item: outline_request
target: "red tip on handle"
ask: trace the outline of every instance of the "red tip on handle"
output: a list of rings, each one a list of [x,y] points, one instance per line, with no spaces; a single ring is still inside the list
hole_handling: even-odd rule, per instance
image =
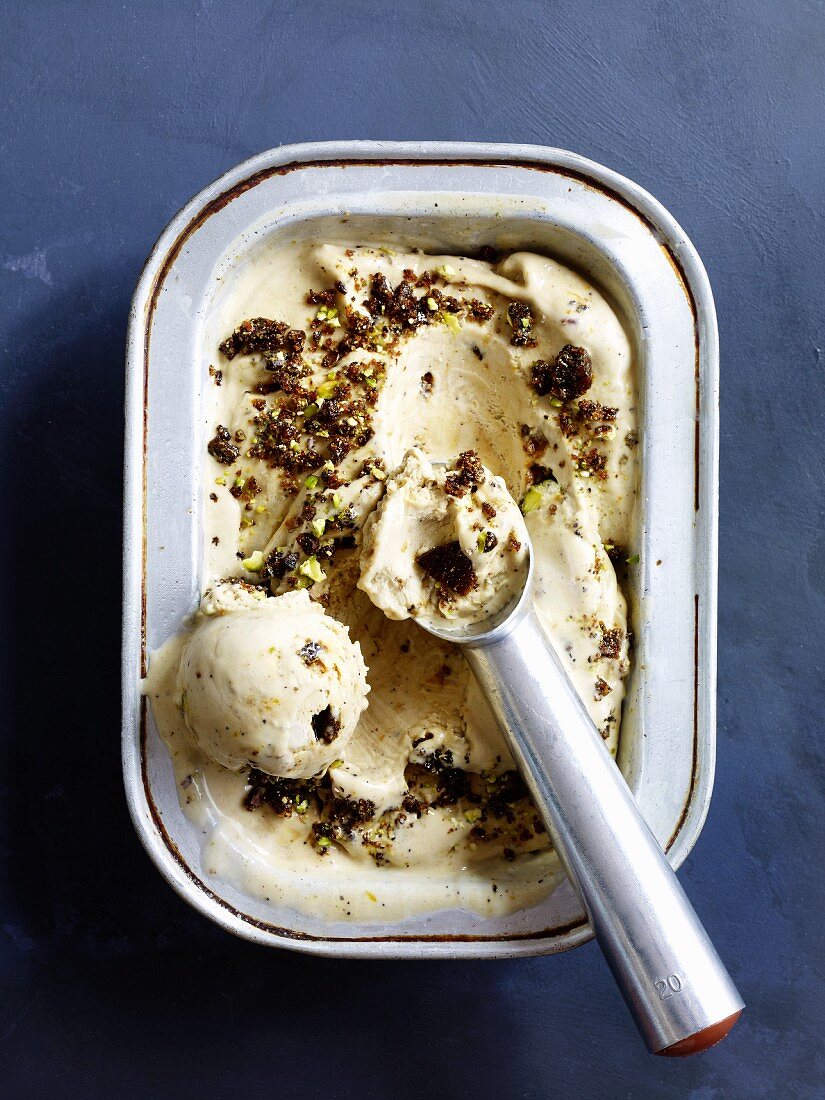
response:
[[[660,1056],[677,1057],[684,1057],[703,1052],[715,1045],[727,1036],[741,1014],[741,1009],[719,1022],[708,1027],[668,1047],[656,1052]]]

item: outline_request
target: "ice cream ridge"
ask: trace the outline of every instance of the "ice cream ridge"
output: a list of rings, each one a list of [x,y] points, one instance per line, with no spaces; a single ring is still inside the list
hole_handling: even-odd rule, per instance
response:
[[[188,628],[152,655],[146,688],[159,732],[169,746],[184,810],[202,831],[209,870],[251,894],[330,919],[380,921],[456,907],[492,916],[539,903],[560,880],[560,865],[461,651],[415,624],[478,623],[502,610],[522,588],[532,546],[535,610],[607,745],[616,752],[629,656],[626,606],[619,579],[637,488],[637,429],[633,355],[620,319],[596,288],[553,259],[528,253],[470,258],[397,252],[388,246],[300,241],[261,249],[217,298],[203,336],[208,410],[205,428],[202,599]]]

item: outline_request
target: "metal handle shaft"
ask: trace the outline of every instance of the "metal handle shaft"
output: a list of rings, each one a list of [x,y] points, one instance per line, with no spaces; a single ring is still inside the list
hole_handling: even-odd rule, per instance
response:
[[[465,654],[492,707],[570,879],[580,895],[598,941],[649,1049],[657,1053],[684,1054],[702,1050],[723,1038],[745,1005],[660,847],[641,816],[629,788],[596,729],[535,614],[531,609],[506,635],[463,647]]]

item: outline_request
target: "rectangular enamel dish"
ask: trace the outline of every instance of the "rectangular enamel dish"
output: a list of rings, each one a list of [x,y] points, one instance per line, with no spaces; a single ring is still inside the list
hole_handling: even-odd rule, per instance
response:
[[[229,931],[259,943],[340,956],[469,957],[517,956],[561,951],[589,939],[590,931],[578,900],[566,882],[537,908],[490,920],[464,911],[440,912],[394,924],[331,924],[245,896],[208,873],[201,860],[200,835],[179,807],[171,762],[139,688],[150,654],[198,606],[202,493],[199,472],[207,436],[204,399],[209,361],[201,333],[219,289],[265,240],[342,236],[441,253],[471,254],[483,246],[544,252],[581,271],[611,298],[630,334],[636,356],[641,428],[641,477],[636,542],[642,561],[631,571],[630,620],[634,638],[633,667],[624,708],[619,761],[644,815],[675,867],[681,864],[697,839],[707,812],[714,769],[718,387],[718,344],[714,308],[706,273],[685,234],[663,207],[634,183],[577,155],[545,147],[448,143],[341,143],[302,144],[268,151],[234,169],[193,198],[164,231],[143,272],[134,297],[128,338],[125,475],[125,576],[123,634],[123,761],[127,797],[137,833],[164,877],[190,904]]]

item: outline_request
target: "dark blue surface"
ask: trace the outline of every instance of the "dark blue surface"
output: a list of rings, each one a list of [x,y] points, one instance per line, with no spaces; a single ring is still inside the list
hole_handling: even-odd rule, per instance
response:
[[[475,3],[59,3],[0,3],[1,162],[0,316],[4,529],[3,547],[0,934],[0,1089],[6,1096],[300,1097],[637,1098],[814,1098],[824,1094],[822,617],[825,612],[825,537],[823,533],[823,279],[825,10],[820,2]],[[188,197],[234,163],[277,143],[336,137],[515,140],[569,147],[623,172],[654,192],[684,225],[705,260],[717,297],[722,337],[722,433],[719,766],[709,823],[681,876],[750,1006],[726,1043],[701,1058],[675,1063],[646,1056],[593,944],[562,957],[509,962],[333,963],[259,949],[228,937],[177,899],[144,856],[128,822],[119,774],[119,632],[123,343],[129,299],[143,260],[163,225]]]

